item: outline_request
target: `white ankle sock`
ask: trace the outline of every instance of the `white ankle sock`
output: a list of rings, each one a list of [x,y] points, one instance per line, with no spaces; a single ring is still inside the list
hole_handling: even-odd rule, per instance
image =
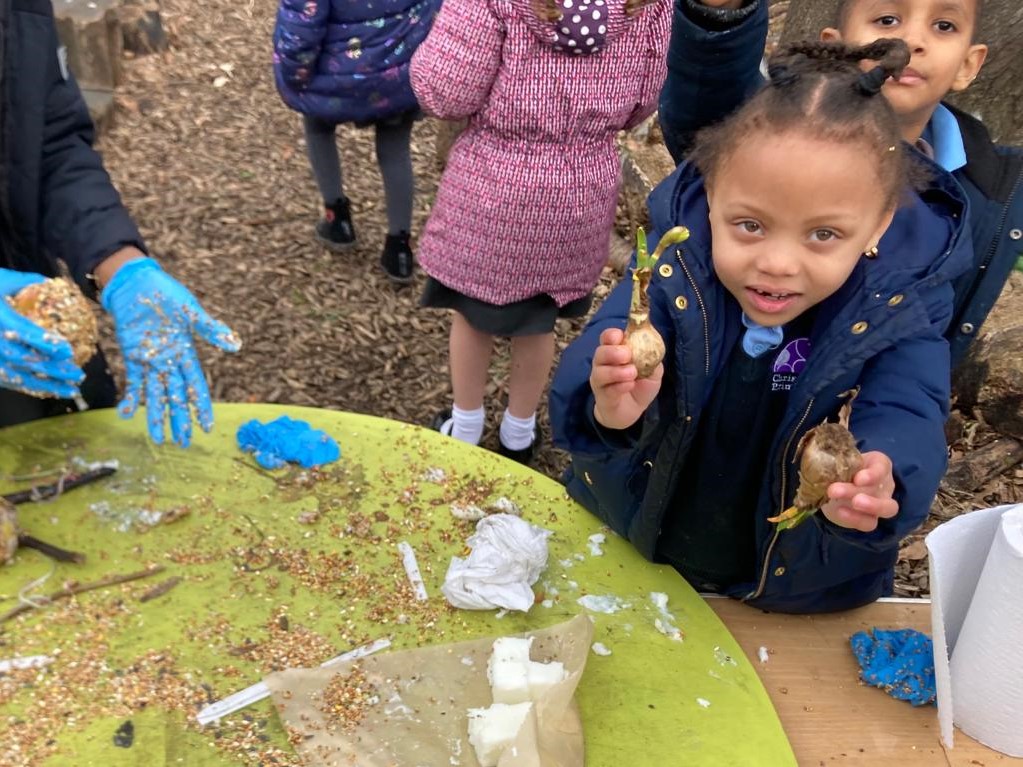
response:
[[[452,417],[442,425],[440,431],[455,438],[473,445],[478,445],[482,437],[485,419],[485,410],[482,406],[476,410],[462,410],[456,406],[452,406]]]
[[[535,435],[536,413],[525,419],[514,416],[506,409],[503,414],[500,429],[500,442],[507,448],[511,450],[522,450],[528,447],[533,442]]]

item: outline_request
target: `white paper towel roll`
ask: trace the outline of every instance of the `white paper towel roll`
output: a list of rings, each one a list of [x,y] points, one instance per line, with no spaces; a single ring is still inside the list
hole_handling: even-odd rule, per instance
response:
[[[1013,756],[1023,756],[1023,504],[973,512],[953,520],[932,531],[925,540],[930,554],[933,629],[939,716],[943,740],[952,747],[952,722],[967,734],[994,749]]]

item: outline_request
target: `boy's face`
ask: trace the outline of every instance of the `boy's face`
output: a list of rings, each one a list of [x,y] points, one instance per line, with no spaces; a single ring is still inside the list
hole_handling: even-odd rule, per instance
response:
[[[964,90],[977,75],[987,54],[987,46],[972,43],[976,22],[976,0],[853,0],[848,7],[840,29],[828,28],[820,34],[823,40],[841,40],[852,45],[863,45],[881,38],[899,38],[908,44],[911,54],[909,66],[898,80],[889,80],[883,91],[901,120],[918,123],[921,129],[939,102],[950,92]],[[874,66],[874,62],[865,62],[866,69]]]
[[[707,182],[713,245],[713,264],[719,279],[737,300],[748,317],[764,326],[784,325],[835,292],[845,283],[865,250],[875,246],[893,218],[878,190],[876,159],[859,144],[832,144],[794,131],[778,135],[761,135],[744,140]]]

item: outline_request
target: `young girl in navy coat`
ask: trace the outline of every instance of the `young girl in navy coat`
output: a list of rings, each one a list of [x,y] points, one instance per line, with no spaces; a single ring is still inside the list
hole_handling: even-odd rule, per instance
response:
[[[377,156],[384,184],[388,230],[380,262],[388,277],[400,285],[412,281],[413,257],[409,242],[414,188],[410,149],[411,129],[419,108],[409,82],[409,65],[413,52],[426,37],[442,0],[281,0],[273,38],[275,78],[278,90],[286,104],[303,115],[308,156],[324,203],[324,217],[316,226],[316,238],[333,252],[351,248],[356,240],[349,201],[343,192],[340,162],[334,136],[337,124],[375,125]]]
[[[901,142],[895,114],[880,93],[884,81],[904,68],[910,54],[902,41],[884,40],[862,48],[816,43],[791,46],[770,62],[771,82],[725,122],[699,134],[691,161],[655,189],[649,200],[654,236],[682,223],[691,229],[690,240],[662,256],[649,289],[652,322],[666,340],[667,357],[648,379],[639,379],[622,331],[628,312],[632,280],[623,281],[563,357],[550,394],[555,443],[572,452],[568,491],[650,559],[672,564],[695,588],[724,593],[771,611],[812,612],[853,608],[891,592],[899,540],[924,520],[947,462],[943,431],[949,396],[949,346],[943,334],[952,312],[952,280],[967,267],[969,252],[962,228],[965,199],[952,180]],[[797,447],[806,431],[836,414],[846,392],[859,388],[850,423],[863,459],[851,482],[831,484],[820,512],[793,529],[782,530],[768,520],[790,505],[798,482]],[[864,59],[881,62],[863,73],[859,65]]]

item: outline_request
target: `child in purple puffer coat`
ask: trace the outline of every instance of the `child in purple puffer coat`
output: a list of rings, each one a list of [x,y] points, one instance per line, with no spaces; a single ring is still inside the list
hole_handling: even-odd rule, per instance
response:
[[[338,123],[375,127],[377,156],[385,188],[388,231],[380,263],[393,282],[405,284],[412,280],[413,256],[409,242],[414,186],[410,150],[411,129],[419,108],[409,82],[409,62],[417,46],[425,39],[442,0],[281,0],[273,37],[276,86],[286,104],[303,115],[308,156],[324,205],[325,216],[316,226],[316,238],[333,252],[350,249],[356,240],[348,198],[344,194],[335,134]]]

